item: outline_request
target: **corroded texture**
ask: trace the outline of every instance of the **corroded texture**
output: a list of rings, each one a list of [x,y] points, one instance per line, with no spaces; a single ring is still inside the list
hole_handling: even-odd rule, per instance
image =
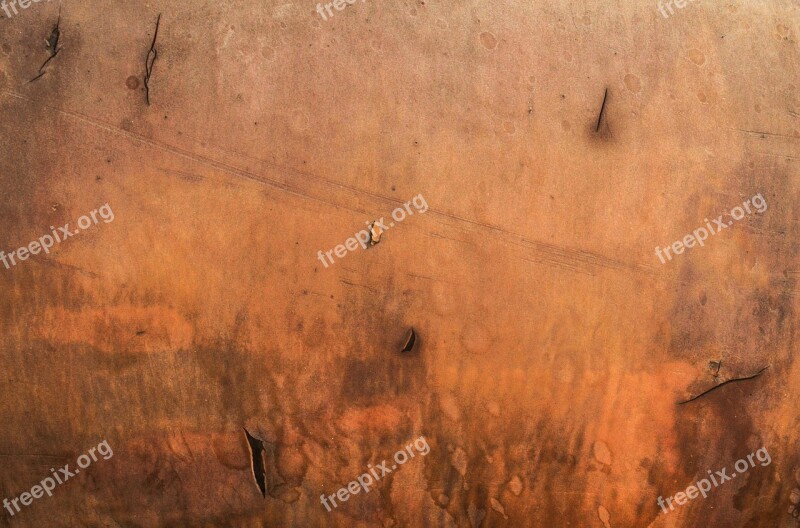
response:
[[[582,527],[793,527],[800,463],[796,348],[800,131],[799,8],[790,0],[691,3],[665,19],[652,2],[357,2],[324,22],[312,2],[68,1],[60,14],[61,50],[34,83],[58,10],[56,3],[39,2],[0,23],[0,249],[10,251],[108,202],[116,217],[0,274],[2,376],[0,380],[0,493],[11,499],[105,438],[115,452],[4,523],[15,526]],[[432,449],[385,478],[374,492],[355,496],[329,514],[319,501],[422,434]],[[662,266],[652,252],[760,192],[770,206]],[[764,445],[773,459],[668,515],[660,514],[656,497],[669,496]],[[375,247],[350,253],[326,269],[317,257],[420,193],[431,207],[387,231]],[[266,498],[255,484],[244,429],[265,442]],[[144,64],[158,13],[162,13],[148,107],[143,92]],[[732,383],[682,407],[676,404],[726,379],[748,375],[769,364],[755,380]],[[413,352],[400,353],[412,326],[418,334]],[[597,118],[606,88],[609,94],[599,128]],[[723,360],[716,378],[708,362]]]

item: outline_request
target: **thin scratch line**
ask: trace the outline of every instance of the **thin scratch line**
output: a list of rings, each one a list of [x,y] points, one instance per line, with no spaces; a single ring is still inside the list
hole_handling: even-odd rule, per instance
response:
[[[6,90],[0,92],[25,101],[35,103],[111,133],[152,147],[165,152],[169,152],[201,164],[205,164],[226,173],[263,184],[302,198],[313,200],[337,208],[370,216],[374,213],[361,209],[343,205],[311,195],[292,185],[255,174],[249,171],[209,157],[175,146],[159,142],[140,134],[124,130],[89,116],[42,103],[32,98]],[[495,225],[463,217],[444,211],[430,208],[426,213],[442,218],[446,218],[501,234],[507,243],[519,246],[547,255],[552,259],[565,261],[570,263],[602,268],[621,269],[648,274],[654,274],[654,267],[621,261],[583,250],[563,247],[548,243],[529,240],[517,233],[506,230]],[[402,200],[385,197],[368,191],[352,188],[352,192],[372,197],[387,203],[404,204]],[[517,238],[518,242],[509,241],[509,237]],[[278,165],[275,170],[282,169]]]
[[[360,284],[353,283],[340,278],[340,282],[351,286],[360,287],[364,288],[374,293],[378,292],[374,289],[368,286]]]
[[[43,108],[48,108],[116,135],[122,136],[165,152],[171,153],[191,160],[197,163],[208,165],[222,172],[263,184],[300,197],[306,198],[339,208],[367,215],[371,214],[367,211],[348,207],[303,193],[298,189],[287,184],[257,175],[248,171],[178,147],[158,142],[143,135],[120,129],[91,117],[75,112],[44,104]],[[38,101],[16,93],[3,90],[3,92],[14,97],[33,103]]]
[[[144,78],[144,85],[147,105],[150,106],[149,89],[149,81],[151,77],[155,62],[158,56],[158,52],[155,46],[159,29],[161,15],[159,12],[157,19],[156,26],[152,42],[145,61],[146,72]]]
[[[800,157],[793,156],[782,154],[778,154],[754,151],[753,154],[758,154],[771,157],[787,158],[788,159],[795,160],[800,159]]]
[[[757,135],[765,135],[769,136],[782,137],[790,139],[800,139],[791,135],[775,133],[759,131],[754,131],[742,129],[736,129],[742,132]]]
[[[69,269],[85,274],[93,278],[99,278],[98,274],[73,265],[60,262],[46,257],[44,258],[37,259],[33,261],[51,266]]]
[[[770,365],[764,367],[756,373],[750,376],[730,379],[718,384],[703,392],[694,397],[682,402],[679,402],[678,405],[682,405],[696,400],[701,397],[715,390],[720,387],[733,382],[742,381],[753,379],[761,375]]]
[[[608,88],[606,88],[603,100],[596,127],[596,132],[598,132],[599,131],[602,119],[606,105],[608,94]]]

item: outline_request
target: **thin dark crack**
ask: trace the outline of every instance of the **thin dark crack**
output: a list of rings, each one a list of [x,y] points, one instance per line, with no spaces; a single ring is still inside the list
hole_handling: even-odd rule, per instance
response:
[[[29,83],[41,78],[45,73],[44,69],[47,65],[58,53],[62,49],[57,46],[61,35],[60,28],[61,6],[59,6],[59,13],[56,25],[53,28],[49,37],[45,41],[46,45],[45,49],[51,52],[49,56],[40,67],[38,71],[38,75],[31,79]]]
[[[735,382],[749,380],[753,379],[761,375],[769,366],[765,366],[760,370],[756,373],[750,376],[730,379],[718,384],[703,392],[685,401],[677,403],[681,405],[692,402],[724,385]]]
[[[29,83],[39,79],[40,78],[45,74],[45,72],[41,72],[35,77],[28,81]]]
[[[407,341],[406,345],[403,347],[402,352],[411,352],[415,344],[416,338],[416,334],[413,328],[413,326],[410,331],[410,334]]]
[[[244,430],[251,454],[251,466],[254,479],[264,498],[266,497],[266,474],[264,463],[264,448],[263,441],[254,437],[245,429]]]
[[[149,89],[149,81],[152,74],[154,64],[158,54],[155,48],[160,22],[161,15],[160,12],[157,18],[156,26],[152,42],[146,58],[145,64],[146,72],[144,78],[144,84],[146,100],[147,105],[150,106]]]
[[[608,94],[608,88],[606,88],[605,91],[604,97],[597,121],[596,128],[595,132],[599,132],[606,105]]]
[[[60,36],[60,26],[61,6],[59,6],[59,13],[56,25],[54,27],[51,32],[50,37],[46,41],[46,49],[50,51],[52,57],[57,53],[58,47],[58,43]]]
[[[42,65],[39,70],[41,72],[48,63],[57,55],[60,50],[60,48],[59,48],[48,57]]]

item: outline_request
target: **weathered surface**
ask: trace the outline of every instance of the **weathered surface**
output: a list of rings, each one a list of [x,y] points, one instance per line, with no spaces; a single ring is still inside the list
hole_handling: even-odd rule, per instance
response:
[[[650,2],[358,2],[324,22],[311,2],[70,2],[61,9],[59,52],[40,79],[28,84],[50,53],[43,47],[59,14],[56,3],[36,3],[0,23],[0,249],[9,252],[108,202],[116,217],[0,273],[2,375],[0,379],[0,493],[13,499],[105,439],[115,452],[2,523],[15,526],[429,526],[794,527],[791,505],[800,501],[799,364],[796,360],[800,133],[799,10],[796,1],[692,3],[665,19]],[[431,450],[328,514],[318,496],[332,493],[422,434]],[[379,246],[352,252],[326,269],[317,257],[420,193],[431,207],[383,233]],[[653,253],[759,192],[769,206],[663,265]],[[765,446],[772,459],[664,516],[655,502]],[[264,441],[265,498],[254,480],[244,429]],[[142,78],[158,12],[162,14],[147,106]],[[684,406],[675,405],[724,380],[749,375],[769,365],[759,378],[729,384]],[[401,354],[412,326],[418,335],[413,351]]]

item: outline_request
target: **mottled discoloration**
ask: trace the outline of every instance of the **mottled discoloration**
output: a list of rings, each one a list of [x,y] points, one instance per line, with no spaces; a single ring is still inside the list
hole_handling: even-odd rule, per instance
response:
[[[608,5],[601,2],[396,4],[368,2],[321,23],[312,3],[114,2],[100,8],[85,1],[63,4],[58,55],[38,81],[26,84],[42,60],[42,31],[50,32],[58,6],[42,1],[12,20],[0,19],[0,250],[9,252],[107,202],[117,219],[0,274],[0,463],[0,496],[14,497],[104,438],[115,454],[12,519],[15,526],[309,526],[346,527],[733,526],[794,528],[800,466],[796,347],[798,258],[797,79],[796,9],[786,4],[696,5],[664,20],[653,5]],[[380,244],[323,268],[315,253],[338,244],[419,193],[431,210],[393,227]],[[662,266],[652,248],[670,243],[758,192],[770,206]],[[655,502],[764,446],[773,459],[665,517]],[[432,448],[328,514],[318,496],[336,491],[422,434]],[[151,105],[144,104],[142,69],[158,13],[162,13]],[[255,487],[244,428],[264,442],[265,496]],[[767,364],[770,368],[756,380],[726,385],[685,406],[676,404],[726,379],[751,374]],[[401,354],[412,326],[418,336],[412,351]],[[609,94],[598,126],[600,97]]]

